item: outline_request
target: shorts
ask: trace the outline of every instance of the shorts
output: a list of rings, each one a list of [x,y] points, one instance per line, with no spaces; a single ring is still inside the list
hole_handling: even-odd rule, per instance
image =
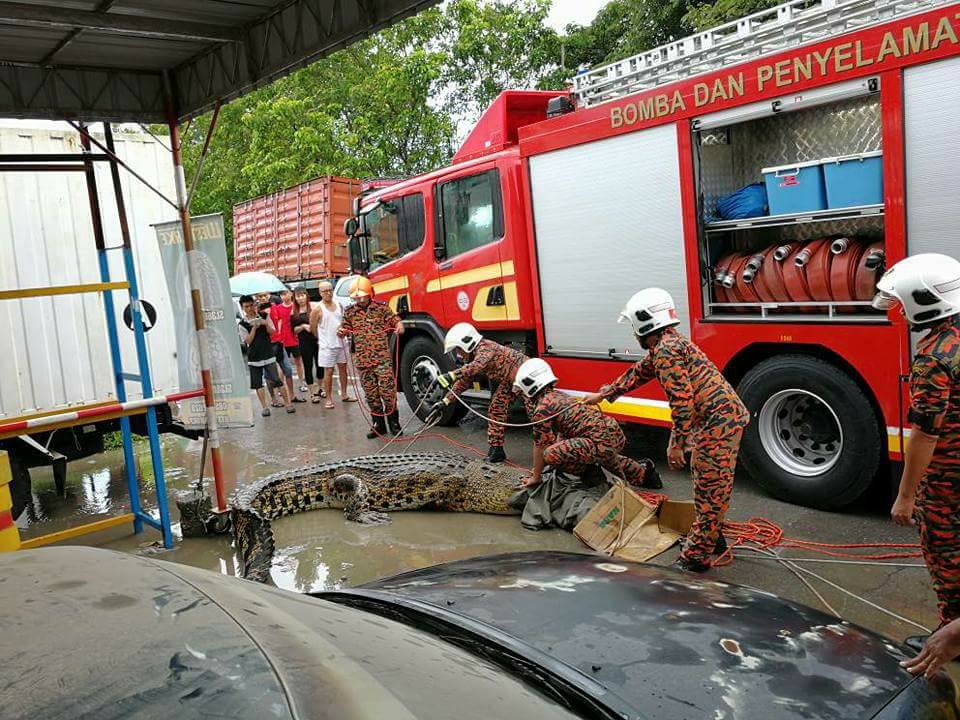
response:
[[[317,353],[317,366],[323,368],[332,368],[336,365],[346,363],[346,356],[343,346],[334,348],[318,348]]]
[[[283,374],[287,378],[293,378],[293,369],[284,347],[279,343],[274,343],[274,348],[275,358],[278,365]]]
[[[294,358],[299,358],[301,354],[300,352],[299,345],[295,346],[289,346],[284,348],[288,356]]]
[[[266,377],[271,387],[274,388],[282,386],[282,382],[280,378],[276,362],[275,361],[263,366],[249,365],[250,375],[250,389],[257,390],[263,387],[263,378]]]

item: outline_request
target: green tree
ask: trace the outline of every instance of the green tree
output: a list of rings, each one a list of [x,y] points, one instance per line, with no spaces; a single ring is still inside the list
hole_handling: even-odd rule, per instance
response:
[[[711,3],[698,4],[690,9],[684,17],[684,22],[695,31],[705,30],[716,26],[780,4],[784,0],[717,0]]]
[[[503,88],[534,86],[557,52],[557,35],[543,24],[550,0],[495,1],[454,0],[442,8],[428,10],[223,107],[212,148],[192,204],[193,213],[223,212],[227,222],[229,251],[232,257],[231,208],[238,202],[325,174],[359,177],[402,176],[421,173],[447,163],[455,150],[456,139]],[[192,123],[184,137],[184,157],[189,176],[197,162],[209,120],[207,115]]]
[[[512,2],[471,0],[455,0],[446,7],[447,35],[440,41],[449,47],[449,58],[444,75],[446,94],[442,104],[449,112],[465,114],[474,120],[505,88],[535,88],[546,70],[559,59],[558,36],[544,23],[551,6],[550,0],[516,0]]]

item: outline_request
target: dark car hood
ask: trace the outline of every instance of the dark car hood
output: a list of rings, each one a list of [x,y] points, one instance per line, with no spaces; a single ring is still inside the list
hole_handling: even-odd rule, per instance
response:
[[[593,555],[553,552],[509,554],[450,563],[397,576],[345,592],[364,593],[364,588],[412,598],[487,623],[582,671],[634,706],[645,717],[655,720],[702,718],[870,718],[910,683],[911,677],[898,666],[906,653],[881,636],[765,592],[695,577],[658,566],[614,561]],[[953,705],[953,685],[943,676],[935,689],[922,684],[925,701]]]
[[[447,720],[450,706],[458,705],[457,720],[487,720],[510,717],[538,720],[575,717],[560,704],[498,667],[435,636],[376,615],[260,584],[168,562],[89,547],[54,547],[0,554],[0,687],[3,691],[0,718],[51,720],[112,720],[120,718],[176,718],[180,720],[309,718],[313,720]]]

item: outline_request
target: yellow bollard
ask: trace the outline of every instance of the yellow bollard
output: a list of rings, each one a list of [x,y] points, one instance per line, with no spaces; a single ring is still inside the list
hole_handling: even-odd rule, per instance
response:
[[[9,552],[19,550],[21,545],[18,529],[14,523],[12,512],[12,498],[9,485],[12,481],[12,473],[7,451],[0,451],[0,552]]]

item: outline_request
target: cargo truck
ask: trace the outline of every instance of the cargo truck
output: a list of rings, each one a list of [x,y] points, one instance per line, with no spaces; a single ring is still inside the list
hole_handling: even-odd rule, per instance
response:
[[[50,295],[0,301],[0,333],[5,351],[0,379],[0,421],[13,423],[21,418],[69,412],[77,408],[117,401],[103,303],[97,294]],[[98,282],[100,278],[87,186],[82,173],[2,172],[0,180],[0,290],[73,286]],[[169,296],[153,224],[172,219],[173,210],[144,185],[125,176],[122,184],[146,331],[145,340],[155,395],[167,395],[178,390],[176,346]],[[31,498],[30,467],[52,464],[58,491],[62,492],[66,462],[103,451],[105,434],[119,429],[117,419],[48,431],[0,436],[0,450],[8,451],[13,475],[14,517],[20,514]],[[43,155],[81,152],[78,134],[63,123],[8,120],[0,128],[0,154]],[[175,196],[168,152],[153,136],[139,132],[115,132],[117,156],[168,197]],[[94,163],[106,247],[121,246],[121,234],[108,164]],[[114,293],[122,363],[128,368],[138,367],[129,313],[120,293]],[[186,432],[172,419],[168,404],[156,407],[161,431]],[[108,253],[112,277],[124,277],[121,253]],[[139,382],[127,382],[128,401],[142,398]],[[145,432],[143,415],[131,417],[134,431]]]

